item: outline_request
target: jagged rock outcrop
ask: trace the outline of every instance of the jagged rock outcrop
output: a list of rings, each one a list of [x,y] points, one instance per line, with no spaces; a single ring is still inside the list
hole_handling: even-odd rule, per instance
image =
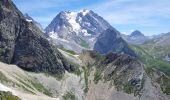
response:
[[[124,41],[120,35],[120,34],[117,30],[113,28],[110,28],[102,32],[97,39],[97,40],[94,46],[94,50],[100,52],[102,54],[107,54],[111,52],[116,53],[123,53],[128,54],[135,57],[136,55],[128,46],[128,44]]]
[[[29,71],[42,72],[47,72],[53,74],[62,75],[65,71],[65,69],[69,71],[72,70],[70,65],[66,62],[64,58],[59,51],[52,46],[43,36],[42,32],[35,24],[28,21],[27,21],[23,15],[12,2],[11,0],[1,0],[0,3],[0,60],[6,63],[11,64],[15,64],[24,69]]]

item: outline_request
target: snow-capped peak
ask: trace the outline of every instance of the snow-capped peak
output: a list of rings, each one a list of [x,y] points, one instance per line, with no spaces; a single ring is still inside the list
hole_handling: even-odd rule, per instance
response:
[[[69,11],[63,11],[58,14],[53,20],[50,25],[46,28],[46,32],[48,33],[52,31],[58,32],[56,33],[61,35],[58,36],[60,37],[63,35],[65,37],[67,36],[68,38],[67,34],[70,34],[88,37],[88,38],[94,36],[98,34],[109,27],[111,26],[103,19],[92,11],[91,10],[83,9],[84,10],[77,11],[73,11],[67,10]],[[59,33],[63,33],[61,34]],[[96,21],[93,21],[94,20]],[[71,38],[71,35],[70,36]]]
[[[68,24],[69,22],[71,26],[73,31],[78,34],[79,33],[84,33],[85,36],[87,36],[87,32],[86,31],[82,31],[82,29],[80,25],[80,23],[79,23],[81,20],[82,19],[81,16],[78,15],[81,14],[84,16],[89,13],[89,10],[83,9],[85,10],[83,10],[76,12],[68,11],[64,11],[64,13],[61,13],[64,15],[62,17],[68,21]],[[78,20],[79,22],[78,21],[77,23],[77,19],[80,19]]]
[[[83,16],[87,15],[90,11],[86,9],[82,9],[84,10],[80,10],[79,13],[82,13]]]
[[[74,29],[72,30],[76,32],[82,27],[79,25],[80,24],[76,22],[77,14],[77,12],[67,12],[66,14],[66,18],[72,27]]]

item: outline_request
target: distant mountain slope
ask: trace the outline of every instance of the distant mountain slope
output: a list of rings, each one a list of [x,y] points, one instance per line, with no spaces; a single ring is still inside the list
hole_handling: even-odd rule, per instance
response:
[[[128,42],[130,44],[142,44],[150,39],[150,37],[146,36],[138,30],[133,31],[130,35],[122,35],[123,39],[127,40],[125,41]]]
[[[130,35],[130,37],[144,37],[144,34],[137,30],[133,31]]]
[[[46,72],[60,76],[64,73],[66,68],[69,72],[71,70],[71,66],[64,60],[64,58],[59,51],[54,48],[43,36],[43,34],[41,30],[33,23],[32,23],[25,19],[24,15],[22,14],[12,2],[11,0],[1,0],[0,3],[0,60],[6,63],[15,64],[24,69],[29,71],[40,72]]]
[[[168,57],[169,59],[170,49],[170,33],[167,33],[160,36],[161,37],[154,38],[151,40],[141,45],[141,47],[147,51],[147,52],[155,58],[159,58],[160,59],[169,61]]]
[[[102,54],[107,54],[111,52],[118,53],[123,53],[128,54],[135,57],[136,55],[128,46],[128,45],[122,38],[121,36],[120,38],[120,33],[116,30],[112,28],[111,28],[109,29],[108,29],[99,35],[99,37],[98,37],[96,42],[94,46],[94,50],[100,52]]]

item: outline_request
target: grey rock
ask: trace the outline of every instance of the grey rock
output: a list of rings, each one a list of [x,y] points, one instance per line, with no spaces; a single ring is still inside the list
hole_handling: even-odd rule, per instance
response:
[[[6,63],[11,64],[15,64],[24,69],[28,71],[41,72],[47,72],[51,74],[55,74],[59,76],[63,74],[64,74],[65,70],[71,71],[71,65],[68,64],[60,52],[56,49],[47,41],[43,35],[42,31],[33,23],[28,22],[23,15],[16,7],[12,2],[11,0],[1,0],[0,3],[0,60]]]
[[[128,54],[135,57],[136,55],[128,46],[128,45],[122,38],[121,36],[120,38],[120,34],[116,29],[110,28],[106,30],[101,34],[100,34],[94,46],[94,50],[100,52],[102,54],[107,54],[111,52],[116,53],[123,53]]]

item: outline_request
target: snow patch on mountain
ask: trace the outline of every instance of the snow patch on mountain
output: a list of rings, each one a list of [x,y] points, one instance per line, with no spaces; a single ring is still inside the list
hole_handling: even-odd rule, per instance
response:
[[[54,38],[52,39],[57,39],[58,37],[57,33],[53,31],[51,32],[49,32],[49,37]]]
[[[25,20],[28,22],[32,22],[32,20],[28,19]]]
[[[66,18],[72,27],[74,32],[75,30],[76,34],[80,29],[81,27],[76,21],[77,16],[77,12],[69,12],[67,13],[66,14]]]
[[[79,13],[82,13],[83,16],[87,15],[90,11],[85,9],[84,10],[80,10]]]
[[[84,36],[91,36],[91,34],[88,34],[87,30],[83,29],[82,28],[82,32]]]

